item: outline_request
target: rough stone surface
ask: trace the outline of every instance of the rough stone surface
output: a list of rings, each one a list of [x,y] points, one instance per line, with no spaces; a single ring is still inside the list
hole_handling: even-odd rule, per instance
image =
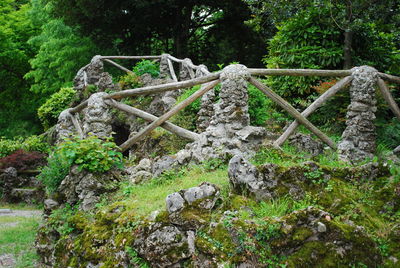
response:
[[[159,66],[160,70],[160,78],[171,78],[169,69],[168,60],[168,54],[162,54],[161,57]]]
[[[241,153],[251,155],[254,151],[255,147],[259,146],[267,133],[264,128],[249,126],[250,120],[248,110],[247,80],[251,76],[244,65],[231,65],[226,67],[220,75],[221,83],[220,102],[214,105],[214,114],[205,132],[201,133],[199,140],[189,145],[187,149],[191,151],[194,160],[201,162],[210,158],[227,158],[227,156]]]
[[[60,113],[60,114],[58,118],[58,121],[56,125],[56,131],[55,129],[56,135],[56,144],[63,142],[65,138],[69,138],[77,134],[75,127],[72,122],[71,118],[71,114],[68,109],[67,109]]]
[[[396,156],[400,157],[400,146],[396,147],[393,151],[393,152]]]
[[[86,87],[88,84],[96,85],[101,77],[101,75],[103,72],[103,67],[104,67],[103,63],[99,57],[100,56],[96,56],[94,57],[93,57],[90,63],[80,69],[75,77],[73,82],[74,86],[74,89],[78,91],[83,91]]]
[[[321,141],[312,139],[311,135],[308,135],[300,133],[295,133],[297,134],[292,135],[289,139],[290,144],[296,147],[298,150],[310,153],[312,156],[316,156],[323,153],[324,148],[324,144]]]
[[[5,268],[10,267],[15,267],[16,263],[14,256],[11,254],[2,254],[4,255],[0,255],[0,267],[4,267]]]
[[[338,146],[339,158],[342,160],[352,162],[359,162],[368,158],[372,159],[374,155],[376,147],[376,134],[374,122],[375,118],[376,107],[375,86],[378,75],[376,70],[374,68],[366,66],[352,68],[353,78],[350,90],[351,103],[348,107],[346,118],[346,128],[342,135],[342,139]]]
[[[73,166],[70,171],[70,172],[61,183],[58,189],[59,193],[64,196],[64,201],[70,204],[75,204],[80,202],[80,208],[87,211],[93,208],[96,203],[100,200],[100,195],[106,192],[110,192],[116,189],[115,181],[116,182],[120,180],[119,175],[112,171],[102,174],[98,174],[90,173],[84,170],[79,172],[78,166]]]
[[[150,262],[151,267],[181,267],[178,263],[190,257],[189,249],[186,234],[174,226],[160,226],[155,224],[143,233],[141,237],[135,240],[134,246],[140,255]]]
[[[176,192],[167,196],[166,201],[166,207],[169,214],[169,218],[170,222],[185,230],[192,230],[198,228],[205,223],[201,217],[195,216],[198,214],[207,213],[216,206],[218,200],[220,200],[220,189],[215,185],[207,182],[203,182],[198,186]]]
[[[137,184],[148,180],[152,178],[153,174],[151,173],[152,171],[152,163],[150,159],[144,158],[137,165],[127,169],[128,174],[130,174],[129,179],[132,183]]]
[[[100,91],[99,93],[92,94],[88,100],[88,105],[84,112],[84,119],[83,130],[85,135],[88,135],[90,133],[100,138],[104,138],[111,137],[112,133],[112,129],[111,122],[112,118],[109,106],[104,102],[103,97],[108,94]]]
[[[183,62],[180,65],[179,80],[182,81],[193,79],[195,74],[191,67],[189,67],[189,64],[192,64],[192,62],[189,58],[185,58]]]
[[[52,199],[48,199],[44,200],[44,215],[46,219],[51,214],[53,210],[57,209],[59,207],[59,203],[56,201]]]
[[[167,155],[162,157],[156,161],[155,162],[153,166],[152,171],[154,177],[158,177],[160,175],[165,171],[173,169],[177,166],[177,160],[176,158],[172,156]]]
[[[214,113],[215,91],[216,90],[212,89],[207,92],[201,97],[201,104],[200,109],[198,113],[198,117],[197,122],[196,121],[198,131],[201,132],[205,131],[210,124],[211,119]],[[205,75],[205,74],[198,69],[196,73],[196,77],[201,77]],[[207,84],[202,85],[202,87],[208,86],[207,85]],[[203,64],[202,66],[207,70],[207,69]]]

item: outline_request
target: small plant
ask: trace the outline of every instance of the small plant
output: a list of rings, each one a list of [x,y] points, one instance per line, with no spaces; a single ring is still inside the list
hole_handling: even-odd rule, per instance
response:
[[[123,158],[122,153],[118,152],[118,148],[116,144],[110,140],[104,141],[94,136],[90,136],[85,139],[72,138],[74,139],[66,139],[66,141],[60,144],[55,153],[63,156],[67,160],[70,165],[77,164],[80,170],[84,169],[90,172],[98,172],[102,173],[107,171],[114,167],[121,168],[123,167],[122,158]]]
[[[146,263],[144,259],[140,257],[136,250],[128,246],[125,249],[126,252],[130,259],[130,261],[131,263],[137,265],[134,267],[146,268],[150,268],[150,266]]]
[[[75,90],[71,88],[61,88],[59,92],[54,93],[38,110],[38,116],[41,121],[43,126],[45,130],[49,129],[52,126],[57,123],[58,117],[60,113],[64,110],[69,107],[74,98],[76,94]]]
[[[77,206],[71,206],[68,202],[65,206],[65,207],[54,210],[50,216],[48,220],[48,222],[52,227],[56,229],[58,233],[62,236],[68,235],[74,231],[74,225],[72,224],[71,223],[69,219],[73,216],[74,216],[77,211]]]
[[[133,73],[129,73],[129,74],[122,76],[119,81],[119,86],[120,84],[121,89],[129,89],[134,88],[141,87],[142,83],[141,85],[140,77],[137,74]]]
[[[140,76],[146,73],[150,74],[153,78],[157,78],[159,75],[159,65],[149,60],[143,60],[139,62],[138,62],[133,69],[134,73],[139,76]]]
[[[52,193],[56,191],[58,187],[61,183],[63,179],[67,176],[69,172],[70,164],[67,159],[63,156],[54,152],[48,159],[47,165],[41,171],[37,178],[40,181],[45,185],[48,193]]]
[[[23,150],[27,152],[31,152],[35,151],[45,153],[47,153],[49,149],[49,145],[43,140],[43,136],[38,136],[34,135],[24,139],[24,138],[21,137],[13,139],[8,139],[1,137],[0,138],[0,158],[7,156],[18,150]]]

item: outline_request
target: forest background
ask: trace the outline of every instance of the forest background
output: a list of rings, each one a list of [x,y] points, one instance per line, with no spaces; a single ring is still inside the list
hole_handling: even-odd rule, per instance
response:
[[[382,72],[400,75],[400,1],[394,0],[383,1],[369,0],[277,0],[228,0],[222,1],[200,0],[117,0],[113,1],[97,0],[0,0],[0,137],[13,139],[41,133],[49,127],[39,120],[38,109],[54,94],[70,94],[60,90],[71,86],[73,77],[80,68],[88,63],[94,55],[158,55],[162,53],[169,53],[180,58],[190,57],[196,64],[206,64],[212,72],[232,62],[239,62],[249,67],[337,69],[345,69],[361,65],[370,65]],[[304,78],[273,77],[266,81],[273,89],[301,110],[333,82],[314,77]],[[400,124],[395,121],[389,109],[382,104],[376,124],[386,127],[380,129],[387,145],[392,148],[400,143]],[[344,127],[344,112],[333,116],[330,107],[343,106],[341,99],[347,96],[338,96],[319,112],[314,119],[326,126]],[[391,90],[398,102],[400,96],[399,89],[392,86]],[[271,118],[262,118],[265,122]]]

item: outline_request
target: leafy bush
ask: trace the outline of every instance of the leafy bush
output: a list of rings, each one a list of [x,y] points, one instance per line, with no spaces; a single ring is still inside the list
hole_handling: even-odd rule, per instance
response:
[[[23,150],[28,152],[39,151],[37,152],[47,153],[49,149],[49,145],[44,141],[43,136],[38,136],[35,135],[28,137],[25,139],[21,137],[14,139],[9,139],[1,138],[0,136],[0,158],[9,155],[14,152],[18,150]]]
[[[74,165],[78,165],[79,170],[85,169],[90,172],[97,172],[102,173],[107,171],[114,167],[121,168],[123,167],[122,158],[123,158],[122,153],[118,152],[118,147],[114,142],[108,141],[104,141],[94,136],[90,136],[85,139],[71,138],[73,139],[67,139],[57,147],[48,159],[48,165],[42,169],[41,173],[38,177],[46,187],[49,192],[54,192],[68,173],[71,166]]]
[[[122,90],[134,88],[141,87],[141,83],[140,76],[139,76],[134,73],[130,73],[120,77],[119,84]]]
[[[75,164],[79,166],[80,170],[85,169],[90,172],[105,172],[114,167],[122,168],[122,153],[118,152],[118,147],[114,142],[108,141],[104,141],[94,136],[90,136],[85,139],[68,139],[64,142],[60,144],[55,153],[64,156],[70,165]]]
[[[23,150],[18,150],[13,153],[12,154],[2,158],[0,158],[0,168],[4,169],[9,167],[13,167],[19,170],[33,169],[38,167],[39,166],[44,164],[46,155],[42,153],[38,152],[27,152]]]
[[[251,125],[261,126],[265,124],[266,120],[270,117],[270,113],[269,113],[267,108],[271,106],[271,100],[266,97],[263,93],[252,85],[249,85],[248,89],[249,101],[249,109],[250,121]]]
[[[140,76],[146,73],[150,74],[153,78],[157,78],[159,75],[159,64],[157,64],[149,60],[143,60],[139,62],[138,62],[133,69],[134,73],[139,76]]]
[[[64,110],[69,107],[76,93],[75,89],[69,88],[63,88],[58,92],[54,93],[38,110],[38,115],[45,129],[46,130],[52,126],[57,123],[58,117],[60,113]]]
[[[400,145],[400,123],[398,119],[396,118],[391,118],[393,119],[388,121],[384,120],[378,120],[377,124],[378,142],[383,144],[392,149]]]

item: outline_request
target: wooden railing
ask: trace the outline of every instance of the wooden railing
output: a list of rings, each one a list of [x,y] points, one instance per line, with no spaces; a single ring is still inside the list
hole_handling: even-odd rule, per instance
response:
[[[191,61],[178,59],[170,55],[163,55],[167,58],[170,76],[175,82],[160,85],[129,89],[113,93],[104,97],[106,104],[129,114],[140,117],[151,123],[126,141],[120,146],[121,151],[125,151],[157,127],[160,126],[173,133],[182,137],[192,140],[198,139],[198,134],[175,125],[166,121],[210,90],[214,88],[220,81],[219,79],[221,72],[210,73],[207,69],[201,66],[194,65]],[[303,125],[330,147],[336,149],[336,145],[331,139],[315,126],[306,118],[330,98],[350,84],[352,80],[352,70],[326,70],[304,69],[259,69],[249,68],[248,70],[251,75],[248,81],[291,115],[295,120],[273,144],[278,147],[282,145],[301,123]],[[285,100],[253,76],[278,76],[276,75],[297,76],[321,76],[344,77],[313,102],[310,106],[301,113]],[[170,111],[159,117],[117,101],[122,98],[143,95],[160,93],[168,91],[186,88],[201,84],[203,85],[200,89],[185,100],[173,107]],[[384,98],[395,115],[400,121],[400,110],[393,98],[388,88],[383,80],[400,84],[400,77],[377,72],[379,76],[377,84]],[[100,59],[128,73],[132,73],[132,71],[111,60],[113,59],[144,59],[161,60],[161,56],[96,56]],[[191,70],[189,72],[192,79],[185,81],[178,81],[172,62],[180,63],[184,62]],[[87,100],[77,106],[68,110],[71,114],[71,119],[79,134],[82,134],[82,130],[78,122],[72,114],[78,113],[88,105]],[[201,72],[201,77],[195,77],[196,72]]]

